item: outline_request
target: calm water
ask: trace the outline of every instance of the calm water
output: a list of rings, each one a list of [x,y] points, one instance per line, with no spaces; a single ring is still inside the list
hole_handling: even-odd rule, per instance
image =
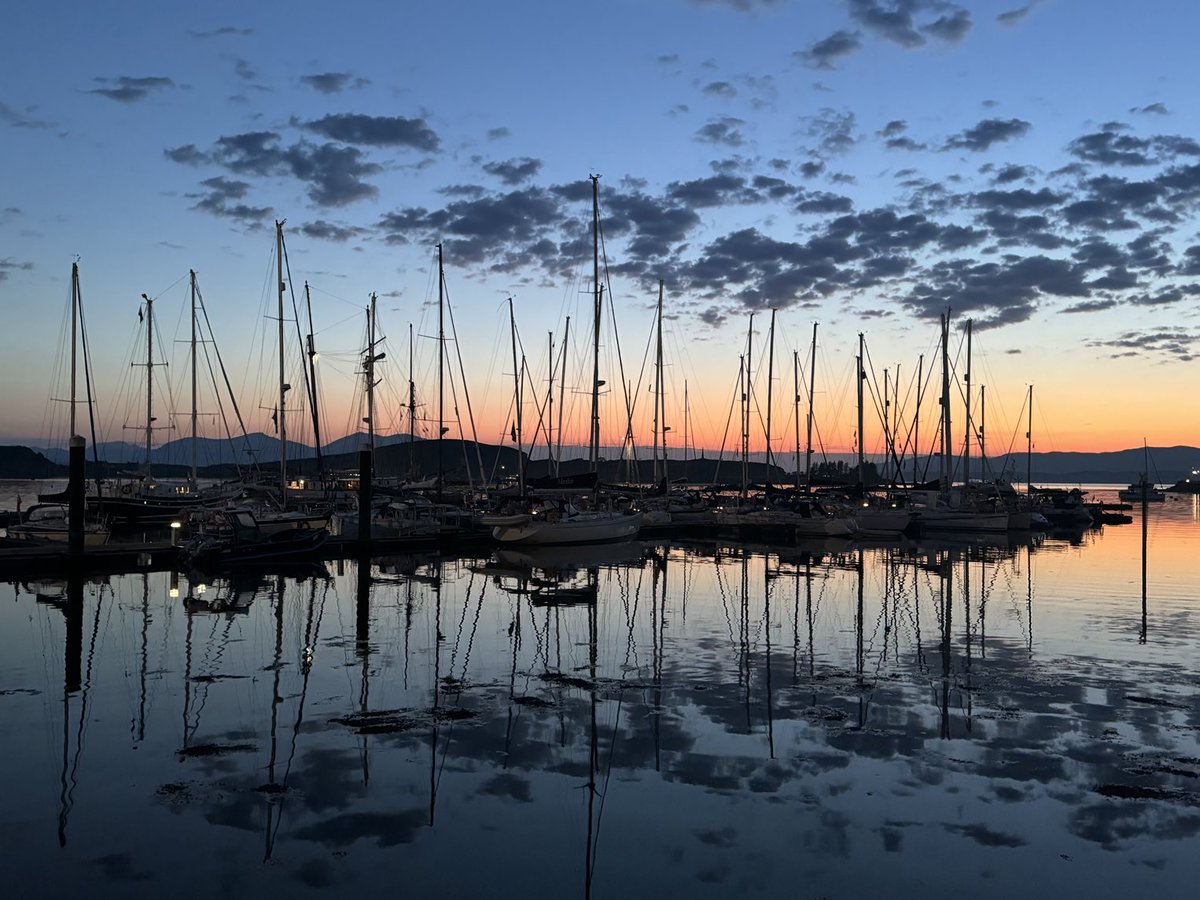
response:
[[[71,614],[61,583],[0,584],[0,826],[9,896],[309,894],[352,891],[500,897],[719,897],[1012,896],[1193,897],[1200,877],[1200,706],[1195,662],[1200,640],[1200,506],[1178,498],[1150,512],[1145,616],[1142,610],[1142,523],[1000,547],[920,542],[903,548],[838,546],[787,549],[629,545],[522,558],[377,560],[371,568],[204,583],[164,574],[122,576],[83,586],[82,614]]]

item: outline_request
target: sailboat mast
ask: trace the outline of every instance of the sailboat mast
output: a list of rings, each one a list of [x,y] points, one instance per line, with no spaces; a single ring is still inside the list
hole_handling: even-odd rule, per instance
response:
[[[690,411],[688,389],[688,383],[685,379],[684,386],[684,410],[683,443],[684,481],[688,481],[689,445],[689,423]]]
[[[1033,385],[1030,383],[1028,391],[1028,399],[1027,430],[1026,434],[1027,442],[1027,496],[1031,496],[1032,482],[1031,472],[1032,458],[1032,403]]]
[[[365,365],[367,412],[366,422],[368,427],[368,446],[372,453],[372,461],[375,448],[375,430],[374,389],[376,382],[374,370],[376,358],[375,350],[376,340],[376,312],[377,296],[373,291],[370,297],[370,305],[367,312],[368,316],[367,327],[368,335]]]
[[[963,457],[964,467],[963,500],[965,504],[970,480],[970,448],[973,436],[971,412],[972,402],[971,373],[972,325],[972,320],[968,319],[966,324],[967,336],[967,345],[966,368],[964,380],[965,394],[965,439]]]
[[[409,420],[409,468],[410,474],[415,470],[415,449],[414,445],[415,435],[415,385],[413,369],[414,349],[413,325],[409,322],[409,374],[408,378],[409,398],[408,404]]]
[[[920,452],[920,412],[922,397],[923,371],[923,354],[920,354],[918,364],[917,392],[914,416],[913,465],[913,487],[915,488],[918,478],[918,468]]]
[[[863,354],[864,350],[864,334],[859,332],[859,350],[856,362],[857,378],[857,458],[858,484],[861,489],[865,486],[864,458],[864,437],[863,433],[864,415],[864,407],[863,384],[865,378]]]
[[[589,458],[592,471],[599,472],[599,447],[600,433],[599,410],[599,389],[600,383],[599,368],[600,335],[602,319],[602,289],[600,281],[599,254],[599,234],[598,175],[591,175],[593,208],[592,234],[593,238],[593,282],[594,292],[593,379]]]
[[[660,414],[663,399],[662,392],[663,363],[662,354],[662,314],[664,281],[660,278],[656,316],[656,367],[653,432],[654,439],[653,458],[653,477],[656,484],[660,481],[659,454],[659,438],[662,421]]]
[[[510,326],[514,376],[514,398],[515,416],[514,437],[517,453],[517,470],[519,491],[520,495],[524,496],[524,467],[521,457],[523,442],[523,430],[521,392],[521,369],[518,364],[517,339],[513,298],[511,296],[507,299],[510,310]]]
[[[444,283],[443,248],[440,242],[437,246],[438,260],[438,427],[437,450],[438,463],[437,486],[438,501],[441,500],[443,488],[444,460],[443,447],[444,423]]]
[[[146,466],[145,476],[148,482],[151,476],[151,462],[153,421],[152,410],[153,382],[152,371],[154,366],[152,349],[153,345],[153,317],[152,308],[153,300],[143,293],[147,308],[147,360],[146,364],[147,372],[147,398],[145,440]]]
[[[949,313],[941,315],[942,345],[942,380],[941,403],[941,454],[940,487],[943,492],[949,491],[951,482],[950,455],[951,440],[950,436],[951,418],[949,400],[949,360],[948,349],[949,327]]]
[[[78,323],[80,302],[79,293],[79,282],[78,263],[74,262],[72,266],[71,309],[71,349],[70,404],[70,433],[68,437],[73,437],[77,434],[76,416]]]
[[[773,464],[772,435],[771,427],[772,423],[773,374],[775,323],[777,309],[773,307],[771,311],[771,319],[769,332],[768,353],[767,408],[765,430],[766,456],[766,476],[765,483],[767,488],[771,488],[771,469]]]
[[[749,318],[746,355],[745,356],[745,369],[743,397],[742,450],[742,498],[746,499],[749,479],[749,440],[751,416],[752,368],[752,346],[754,313],[752,312]]]
[[[980,423],[978,431],[978,435],[980,448],[981,468],[981,478],[985,477],[986,463],[986,438],[985,434],[986,414],[986,385],[980,385]]]
[[[557,430],[558,437],[554,457],[554,475],[559,476],[563,433],[562,424],[565,401],[565,388],[566,384],[570,318],[566,316],[563,345],[562,375],[560,382],[560,397]]]
[[[793,413],[795,437],[795,490],[799,492],[800,482],[800,432],[799,413],[801,397],[800,393],[798,351],[794,349],[793,354],[794,398],[794,409]]]
[[[198,400],[197,379],[197,329],[196,306],[196,276],[194,270],[189,270],[191,310],[191,486],[194,491],[197,483],[198,417],[197,404]]]
[[[284,317],[284,299],[285,287],[283,267],[283,220],[276,220],[276,236],[278,315],[278,356],[279,360],[278,373],[278,412],[280,499],[281,505],[286,506],[287,473],[287,435],[286,428],[285,395],[288,387],[285,380]]]
[[[320,354],[316,351],[312,316],[311,297],[308,281],[304,286],[309,329],[307,336],[307,354],[309,366],[310,400],[311,414],[314,431],[314,437],[317,460],[318,476],[324,480],[324,470],[322,454],[322,443],[319,424],[320,419],[315,364]]]
[[[547,401],[547,412],[545,422],[545,433],[548,458],[547,472],[549,473],[553,460],[553,394],[555,365],[554,360],[554,347],[553,334],[551,330],[548,334],[548,370]]]
[[[813,425],[814,419],[813,408],[815,392],[815,363],[817,344],[817,331],[818,323],[814,322],[813,327],[813,335],[811,347],[811,356],[809,378],[806,451],[806,477],[810,487],[812,482],[811,470],[813,445],[812,440]]]
[[[885,479],[892,460],[894,456],[894,450],[893,435],[891,425],[891,405],[890,370],[885,367],[884,372],[884,385],[883,389],[884,409],[883,421],[884,429],[885,463],[882,470]]]

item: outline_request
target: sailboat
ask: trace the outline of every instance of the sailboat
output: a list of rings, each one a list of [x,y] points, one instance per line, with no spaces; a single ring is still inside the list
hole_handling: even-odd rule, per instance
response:
[[[564,498],[545,499],[532,509],[511,514],[480,517],[480,523],[491,528],[493,538],[502,544],[562,544],[628,540],[636,537],[641,528],[643,514],[612,509],[596,510],[582,509]],[[590,456],[592,473],[598,473],[600,424],[599,409],[599,390],[602,384],[599,375],[599,353],[603,292],[600,276],[598,176],[592,175],[592,213],[594,297],[593,372],[591,395]],[[516,419],[514,426],[518,448],[522,446],[521,396],[519,378],[520,369],[517,364],[515,319],[510,302],[513,338],[514,370],[517,374]],[[523,489],[523,460],[521,464],[521,485]]]
[[[1165,502],[1165,492],[1148,480],[1149,466],[1148,448],[1144,441],[1144,469],[1139,479],[1129,485],[1129,487],[1118,492],[1119,499],[1123,502]]]

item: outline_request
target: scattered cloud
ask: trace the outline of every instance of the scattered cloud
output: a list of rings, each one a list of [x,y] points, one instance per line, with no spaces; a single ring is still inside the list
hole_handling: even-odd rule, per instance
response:
[[[173,148],[164,149],[164,154],[167,158],[179,164],[197,166],[210,161],[210,156],[202,152],[193,144],[188,144]]]
[[[731,99],[737,97],[737,90],[733,85],[726,81],[714,81],[706,85],[702,88],[702,92],[709,96]]]
[[[34,267],[32,263],[27,261],[17,261],[11,258],[0,259],[0,282],[7,280],[11,272],[20,271],[31,271]]]
[[[1028,132],[1031,127],[1030,123],[1019,119],[984,119],[974,126],[948,139],[945,144],[945,149],[964,149],[976,152],[984,151],[997,143],[1009,141],[1022,136]]]
[[[1157,115],[1170,115],[1167,108],[1162,102],[1156,102],[1151,104],[1140,107],[1133,107],[1128,111],[1132,114]]]
[[[89,93],[97,94],[122,103],[134,103],[145,99],[155,92],[175,87],[174,81],[168,77],[160,76],[133,77],[129,76],[119,76],[115,78],[98,77],[94,80],[105,86],[90,90]]]
[[[240,28],[232,26],[223,26],[214,30],[208,31],[188,31],[193,37],[201,39],[209,39],[223,37],[247,37],[254,34],[254,28]]]
[[[370,83],[368,79],[358,77],[346,72],[326,72],[301,76],[300,81],[322,94],[336,94],[348,90],[362,87]]]
[[[712,119],[695,133],[696,140],[701,142],[722,145],[730,147],[738,147],[744,144],[745,139],[741,129],[745,124],[744,120],[734,117],[721,117]]]
[[[193,194],[186,194],[188,198],[196,200],[193,209],[221,217],[235,220],[246,226],[256,225],[270,217],[274,211],[269,207],[254,207],[241,202],[249,193],[250,187],[248,183],[217,176],[201,182],[204,192]]]
[[[796,52],[793,56],[814,69],[825,70],[833,70],[841,60],[861,50],[863,46],[860,33],[856,31],[841,29],[825,38],[814,43],[806,50]]]
[[[507,127],[496,127],[488,130],[487,137],[489,141],[496,141],[504,139],[510,136],[511,132]]]
[[[852,148],[857,142],[854,132],[856,121],[854,114],[848,110],[837,110],[823,107],[817,114],[803,118],[801,122],[801,130],[807,136],[815,140],[817,145],[809,150],[815,155],[822,158],[844,154]]]
[[[878,37],[908,49],[914,49],[926,45],[928,36],[952,43],[961,40],[971,28],[971,16],[966,9],[946,0],[848,0],[848,11],[851,19]]]
[[[1182,362],[1190,362],[1196,358],[1195,346],[1197,341],[1197,335],[1182,329],[1163,328],[1151,331],[1127,331],[1114,338],[1105,340],[1094,339],[1087,342],[1093,348],[1110,350],[1113,357],[1133,356],[1162,357]]]
[[[58,127],[57,123],[38,118],[34,114],[36,107],[28,107],[22,112],[0,102],[0,121],[4,122],[15,128],[38,129],[50,129]]]
[[[1031,3],[1024,6],[1000,13],[996,17],[996,21],[1002,25],[1010,26],[1014,26],[1023,20],[1032,10],[1035,4]]]
[[[360,114],[343,113],[328,115],[320,119],[304,123],[303,127],[327,138],[345,143],[380,147],[389,146],[404,146],[432,153],[439,149],[439,138],[423,118],[408,118],[401,116],[372,116]]]
[[[486,163],[483,167],[484,171],[499,178],[506,185],[517,185],[534,177],[540,170],[543,164],[541,160],[526,157],[522,157],[499,162]]]
[[[303,224],[299,230],[308,237],[316,239],[326,240],[339,243],[363,236],[369,233],[367,229],[355,226],[342,226],[322,220],[317,220]]]
[[[740,12],[752,12],[757,10],[770,8],[781,4],[784,0],[691,0],[694,4],[702,6],[724,6]]]

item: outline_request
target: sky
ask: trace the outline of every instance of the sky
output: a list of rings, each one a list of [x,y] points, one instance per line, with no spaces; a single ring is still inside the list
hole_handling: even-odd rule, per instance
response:
[[[554,341],[554,421],[566,444],[587,442],[593,302],[590,176],[597,175],[604,262],[602,443],[621,445],[630,395],[638,444],[652,444],[655,306],[663,282],[663,405],[669,450],[739,444],[739,373],[749,357],[752,448],[763,449],[770,417],[774,453],[791,457],[812,381],[817,448],[842,453],[856,443],[854,371],[860,332],[867,351],[867,452],[881,450],[884,379],[901,433],[911,432],[921,372],[920,447],[933,446],[940,384],[939,316],[951,314],[952,432],[963,443],[967,320],[976,426],[983,420],[988,453],[1025,446],[1028,388],[1032,384],[1034,449],[1095,451],[1197,443],[1196,364],[1200,137],[1190,67],[1200,11],[1180,2],[865,0],[621,0],[589,5],[574,2],[262,3],[21,3],[6,11],[7,50],[0,60],[0,299],[7,327],[0,329],[1,441],[41,446],[64,432],[71,263],[78,261],[101,440],[139,440],[145,417],[146,295],[155,302],[155,443],[190,432],[190,270],[195,270],[211,332],[197,358],[221,356],[247,428],[272,433],[278,385],[274,222],[284,221],[289,435],[304,440],[299,337],[309,331],[303,285],[309,285],[325,439],[356,431],[364,414],[361,362],[370,294],[378,294],[377,428],[406,433],[410,374],[418,408],[414,431],[437,433],[438,243],[445,266],[445,416],[450,432],[503,443],[515,424],[509,297],[524,364],[523,434],[528,445],[549,388],[550,341]],[[217,435],[223,409],[207,367],[201,376],[201,432]]]

